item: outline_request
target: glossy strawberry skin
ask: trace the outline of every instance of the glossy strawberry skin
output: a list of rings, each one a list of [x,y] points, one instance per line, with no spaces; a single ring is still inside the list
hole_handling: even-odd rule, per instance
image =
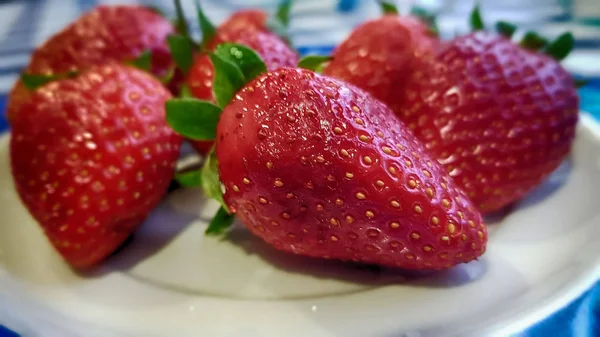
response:
[[[169,184],[180,149],[181,137],[175,134],[165,122],[164,102],[172,96],[158,81],[142,71],[116,64],[91,67],[77,78],[50,83],[35,91],[21,107],[13,122],[10,146],[12,171],[17,191],[26,208],[40,224],[49,239],[66,260],[75,268],[87,268],[100,262],[115,250],[141,223],[161,199]]]
[[[333,59],[326,67],[323,73],[340,79],[359,87],[385,103],[394,111],[398,111],[403,104],[403,93],[410,74],[415,68],[419,59],[431,57],[439,47],[440,41],[420,19],[409,16],[400,16],[393,14],[388,14],[379,18],[366,22],[355,29],[348,38],[337,47],[332,55]]]
[[[228,35],[229,40],[219,39],[220,42],[226,41],[245,45],[256,51],[261,57],[270,71],[281,67],[290,66],[295,66],[298,62],[298,55],[283,40],[273,33],[257,31],[239,31],[234,35]],[[187,84],[194,97],[204,100],[214,102],[213,86],[214,68],[210,59],[206,54],[197,55],[188,75]],[[202,154],[206,153],[212,146],[213,142],[199,141],[193,141],[192,144],[196,151]]]
[[[73,70],[85,69],[93,65],[111,61],[123,61],[133,59],[148,49],[152,53],[152,72],[157,75],[165,75],[172,62],[166,41],[166,37],[174,32],[174,28],[169,21],[151,10],[141,6],[108,6],[100,5],[82,16],[48,40],[34,52],[25,72],[32,74],[48,74],[63,73]],[[30,93],[20,81],[13,88],[9,96],[8,113],[9,121],[13,118],[14,113],[22,102],[26,101]]]
[[[280,68],[249,83],[224,110],[217,131],[217,153],[220,177],[225,189],[224,199],[237,216],[252,232],[280,250],[320,258],[329,258],[413,269],[441,269],[475,259],[484,252],[487,238],[486,229],[479,214],[441,166],[426,154],[421,144],[387,107],[361,90],[338,80],[319,75],[307,70]]]
[[[461,185],[482,212],[494,212],[522,198],[558,167],[570,151],[578,119],[578,109],[579,101],[572,77],[558,62],[543,54],[524,50],[506,39],[489,33],[479,32],[454,39],[444,47],[436,61],[420,68],[428,70],[416,73],[407,92],[407,103],[400,116],[426,145],[431,154],[444,164],[457,183]]]

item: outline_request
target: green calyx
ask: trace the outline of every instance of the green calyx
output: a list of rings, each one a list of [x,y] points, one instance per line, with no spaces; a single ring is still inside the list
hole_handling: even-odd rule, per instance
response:
[[[411,15],[418,18],[425,23],[428,27],[431,34],[438,36],[439,34],[439,29],[437,25],[436,16],[423,7],[413,6],[410,12]],[[380,0],[379,3],[381,11],[385,15],[399,15],[401,14],[396,6],[393,1]]]
[[[520,46],[531,51],[540,51],[547,55],[552,57],[558,61],[560,61],[567,57],[574,47],[574,38],[571,32],[567,32],[562,34],[552,41],[550,41],[546,38],[533,31],[528,31],[523,37],[519,43]],[[507,38],[511,40],[517,30],[517,26],[515,24],[505,21],[498,21],[495,26],[496,31]],[[472,31],[482,30],[485,28],[480,10],[478,3],[470,14],[470,23]]]
[[[266,65],[257,53],[251,49],[243,45],[231,43],[225,43],[220,45],[216,48],[214,53],[210,54],[211,59],[215,68],[215,72],[213,88],[215,97],[219,106],[223,108],[229,103],[237,91],[238,91],[247,83],[260,74],[267,71]]]
[[[47,84],[55,81],[74,77],[78,75],[78,72],[72,71],[71,72],[56,74],[47,75],[39,74],[33,74],[23,73],[20,78],[21,81],[28,90],[33,91]]]
[[[384,14],[388,14],[397,15],[399,14],[399,12],[396,6],[393,2],[382,0],[379,1],[380,7],[381,9]]]
[[[178,33],[169,36],[167,40],[171,54],[177,66],[183,73],[187,74],[194,62],[194,56],[197,51],[203,52],[207,50],[208,45],[216,33],[216,29],[203,11],[199,1],[195,2],[198,23],[202,33],[202,43],[197,43],[191,36],[186,18],[180,0],[175,0],[176,16],[176,26]]]
[[[143,52],[139,55],[139,56],[132,60],[125,62],[129,65],[139,69],[147,72],[151,72],[152,60],[152,56],[151,51],[147,50]]]
[[[313,55],[307,55],[300,60],[297,66],[300,68],[311,70],[320,73],[322,72],[326,64],[333,59],[331,56]]]
[[[236,93],[247,83],[266,71],[266,66],[260,57],[251,49],[242,45],[230,43],[218,45],[214,52],[209,54],[214,65],[215,73],[213,87],[218,106],[211,103],[189,97],[184,86],[180,98],[172,99],[166,102],[166,114],[168,124],[177,132],[189,139],[209,141],[215,139],[217,126],[222,110],[233,98]],[[220,234],[233,223],[233,215],[229,214],[229,210],[223,199],[219,177],[216,153],[213,146],[202,167],[198,172],[188,172],[175,178],[181,186],[188,187],[201,186],[205,194],[219,202],[221,207],[207,228],[207,234]]]
[[[470,22],[471,30],[474,31],[484,30],[485,26],[482,17],[479,5],[477,2],[471,13],[470,14]]]
[[[266,66],[260,57],[251,49],[242,45],[230,43],[226,43],[218,46],[210,56],[215,68],[213,88],[218,105],[192,98],[189,94],[189,89],[183,88],[181,97],[170,100],[166,102],[167,121],[172,128],[185,137],[197,140],[214,140],[217,124],[222,110],[242,87],[257,76],[267,71]]]
[[[566,32],[557,37],[554,41],[547,45],[543,52],[550,56],[551,56],[557,60],[562,60],[567,57],[572,50],[574,46],[574,35],[570,32]]]
[[[429,28],[430,33],[436,36],[439,36],[439,29],[435,15],[430,12],[426,9],[421,7],[414,6],[411,10],[411,15],[415,16],[421,19]]]
[[[525,34],[520,43],[520,45],[524,48],[535,51],[539,50],[545,47],[548,43],[547,39],[536,33],[537,32],[530,31]]]
[[[500,21],[496,23],[496,31],[507,38],[510,39],[512,38],[517,29],[516,25],[513,24],[506,21]]]

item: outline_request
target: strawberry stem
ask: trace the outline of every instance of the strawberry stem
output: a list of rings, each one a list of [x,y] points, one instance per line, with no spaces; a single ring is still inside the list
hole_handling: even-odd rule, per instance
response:
[[[167,42],[172,56],[176,64],[181,71],[186,75],[193,64],[194,58],[194,46],[189,39],[182,35],[175,34],[167,37]]]
[[[216,34],[216,29],[214,25],[208,18],[203,11],[199,0],[196,0],[195,2],[199,26],[202,32],[202,42],[201,46],[203,50],[207,49],[210,42]]]
[[[290,46],[292,46],[291,40],[289,35],[289,31],[290,15],[293,2],[292,0],[281,0],[276,12],[274,16],[268,18],[265,24],[268,30],[272,32],[277,35]]]
[[[277,9],[275,17],[284,27],[288,28],[289,26],[291,9],[293,2],[292,0],[282,0],[279,5]]]
[[[182,5],[180,0],[175,0],[174,3],[176,11],[175,27],[177,32],[186,38],[191,42],[193,42],[193,39],[191,37],[188,23],[185,17]]]

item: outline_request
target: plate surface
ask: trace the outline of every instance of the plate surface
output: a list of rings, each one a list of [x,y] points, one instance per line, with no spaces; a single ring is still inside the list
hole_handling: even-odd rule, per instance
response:
[[[489,221],[490,243],[483,259],[444,272],[424,274],[363,268],[334,262],[305,259],[277,252],[250,235],[240,225],[225,239],[203,237],[206,222],[217,209],[217,205],[204,199],[198,189],[173,192],[152,215],[127,246],[98,270],[84,275],[76,274],[65,265],[18,200],[10,174],[8,151],[9,135],[0,137],[0,317],[7,318],[6,326],[27,336],[234,336],[252,337],[309,336],[313,337],[470,336],[505,336],[547,316],[585,291],[600,277],[600,211],[597,194],[600,189],[600,126],[584,113],[571,158],[525,200],[505,215]]]

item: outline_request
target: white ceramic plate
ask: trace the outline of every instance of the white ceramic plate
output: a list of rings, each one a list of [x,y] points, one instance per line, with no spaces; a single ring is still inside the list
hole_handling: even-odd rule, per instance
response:
[[[216,204],[204,200],[199,190],[176,191],[158,208],[129,245],[99,270],[87,275],[76,275],[65,265],[20,203],[14,190],[9,169],[8,136],[0,137],[0,315],[1,323],[27,336],[169,336],[310,337],[467,336],[507,335],[547,316],[589,288],[600,277],[600,208],[597,203],[600,186],[600,126],[583,113],[572,157],[548,181],[502,219],[491,222],[489,247],[484,259],[445,272],[422,275],[360,268],[337,263],[303,259],[274,251],[239,227],[228,240],[203,237],[206,221],[216,210]]]

